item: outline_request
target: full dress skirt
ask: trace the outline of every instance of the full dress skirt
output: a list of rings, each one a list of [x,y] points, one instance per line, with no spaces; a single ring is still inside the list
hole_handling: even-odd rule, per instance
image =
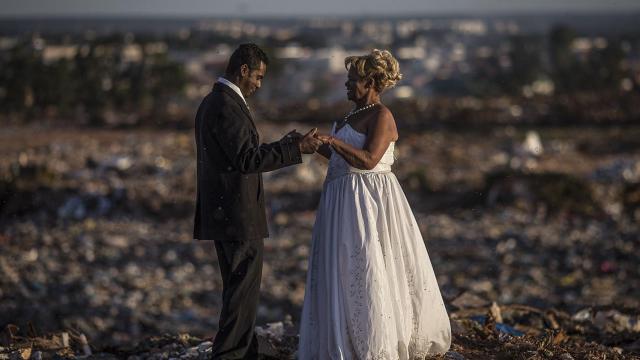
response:
[[[360,170],[352,167],[336,152],[331,157],[313,229],[311,250],[301,322],[298,359],[360,359],[423,359],[426,355],[446,352],[450,346],[451,336],[450,323],[424,242],[410,207],[397,179],[391,171],[394,147],[393,141],[377,166],[371,170]],[[367,137],[346,125],[336,133],[335,124],[331,134],[361,149]]]

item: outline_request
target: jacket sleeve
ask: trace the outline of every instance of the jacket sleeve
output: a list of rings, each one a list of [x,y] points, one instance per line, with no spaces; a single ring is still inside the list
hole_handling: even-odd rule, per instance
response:
[[[221,147],[230,163],[242,174],[267,172],[303,162],[298,144],[293,140],[288,138],[273,143],[256,145],[252,140],[254,135],[250,121],[241,111],[229,106],[223,106],[212,121],[206,123],[211,124],[211,134]]]

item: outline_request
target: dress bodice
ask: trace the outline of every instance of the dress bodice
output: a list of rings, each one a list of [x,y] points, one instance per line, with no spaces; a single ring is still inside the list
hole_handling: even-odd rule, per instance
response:
[[[385,152],[378,164],[372,170],[364,170],[353,167],[341,156],[332,149],[333,153],[329,162],[326,180],[327,182],[341,176],[351,173],[358,173],[362,174],[373,173],[382,173],[391,171],[391,166],[394,162],[394,152],[395,142],[391,142]],[[334,124],[331,131],[331,135],[357,148],[363,149],[366,139],[366,135],[357,131],[350,126],[350,124],[346,124],[336,131],[336,124]]]

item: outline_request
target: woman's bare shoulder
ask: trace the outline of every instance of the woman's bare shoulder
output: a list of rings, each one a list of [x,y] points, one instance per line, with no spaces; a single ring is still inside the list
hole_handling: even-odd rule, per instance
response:
[[[391,128],[395,130],[396,125],[395,120],[391,111],[385,106],[381,104],[378,110],[372,118],[369,125],[373,127],[378,127]]]

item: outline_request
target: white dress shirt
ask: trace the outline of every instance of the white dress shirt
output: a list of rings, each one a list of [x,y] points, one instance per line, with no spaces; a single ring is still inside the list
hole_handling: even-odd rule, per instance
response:
[[[238,86],[223,77],[220,77],[216,80],[219,82],[229,87],[240,96],[240,98],[246,103],[244,104],[248,106],[247,102]]]

